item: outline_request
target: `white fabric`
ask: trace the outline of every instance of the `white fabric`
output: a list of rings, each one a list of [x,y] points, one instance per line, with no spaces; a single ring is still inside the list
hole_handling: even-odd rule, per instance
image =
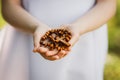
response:
[[[3,41],[4,45],[3,44],[1,49],[1,53],[0,76],[0,80],[103,80],[103,73],[104,65],[106,57],[107,49],[107,28],[105,24],[98,29],[94,31],[85,34],[81,36],[79,40],[74,46],[69,54],[64,58],[60,60],[54,61],[50,61],[46,60],[39,55],[32,52],[33,48],[33,42],[32,35],[21,32],[9,26],[6,26],[6,34]],[[69,23],[75,20],[86,13],[89,10],[94,6],[95,2],[95,0],[23,0],[23,3],[25,8],[30,14],[34,16],[39,20],[47,24],[51,27],[53,28],[61,24]]]

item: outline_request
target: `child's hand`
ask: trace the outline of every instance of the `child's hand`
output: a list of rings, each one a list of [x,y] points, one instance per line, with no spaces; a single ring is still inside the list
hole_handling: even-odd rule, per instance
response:
[[[55,60],[57,58],[55,57],[51,57],[46,54],[51,54],[51,51],[48,50],[48,48],[42,47],[40,47],[40,43],[39,43],[42,36],[49,30],[50,30],[49,26],[48,26],[44,24],[36,28],[35,33],[34,31],[33,37],[34,47],[33,52],[37,52],[46,59],[51,60]]]

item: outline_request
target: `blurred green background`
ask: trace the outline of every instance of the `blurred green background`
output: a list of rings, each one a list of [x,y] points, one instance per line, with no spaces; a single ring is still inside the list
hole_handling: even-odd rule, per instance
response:
[[[109,52],[108,54],[106,63],[104,73],[104,80],[120,80],[120,0],[117,0],[117,11],[115,16],[108,22],[108,27],[109,25],[108,30],[109,44]],[[0,29],[2,29],[5,24],[5,22],[2,17],[1,15],[1,11],[0,13]],[[1,10],[1,4],[0,6],[0,12]]]

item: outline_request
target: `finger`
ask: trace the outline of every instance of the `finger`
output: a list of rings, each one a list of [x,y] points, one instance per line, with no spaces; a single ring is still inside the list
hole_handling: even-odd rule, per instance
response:
[[[40,47],[36,50],[42,54],[45,54],[48,50],[48,49],[44,47]]]
[[[59,57],[55,56],[54,57],[46,56],[45,53],[39,53],[44,59],[52,61],[59,59]]]
[[[71,51],[65,51],[65,54],[61,57],[65,57],[67,55],[69,55],[67,54]]]
[[[46,54],[42,53],[39,54],[44,58],[44,59],[52,61],[57,60],[60,58],[57,56],[46,56]]]
[[[49,57],[44,54],[40,54],[47,60],[54,61],[54,60],[58,60],[60,58],[57,56],[49,56]]]
[[[52,56],[58,53],[58,50],[54,49],[54,50],[46,52],[46,56]]]
[[[61,58],[66,54],[64,50],[60,50],[62,51],[59,51],[57,55],[58,55],[59,58]]]
[[[52,61],[60,59],[59,58],[57,55],[55,56],[48,57],[48,59]]]
[[[68,54],[69,51],[65,51],[64,50],[60,51],[57,55],[59,56],[59,60],[60,59],[64,57]]]
[[[45,59],[53,61],[59,59],[59,57],[57,56],[47,56],[46,53],[51,52],[46,48],[41,47],[40,50],[41,57],[42,55]],[[57,53],[56,51],[55,53]],[[53,51],[52,50],[52,52],[53,52]]]

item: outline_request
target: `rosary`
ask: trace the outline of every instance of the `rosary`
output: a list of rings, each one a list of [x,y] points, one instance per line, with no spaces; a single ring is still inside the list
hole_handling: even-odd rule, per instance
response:
[[[70,43],[68,43],[72,37],[72,36],[71,32],[65,29],[53,29],[48,31],[45,33],[46,34],[42,36],[40,42],[41,47],[44,46],[42,47],[46,47],[50,50],[57,49],[58,51],[65,50],[69,50],[67,49],[71,46]]]

